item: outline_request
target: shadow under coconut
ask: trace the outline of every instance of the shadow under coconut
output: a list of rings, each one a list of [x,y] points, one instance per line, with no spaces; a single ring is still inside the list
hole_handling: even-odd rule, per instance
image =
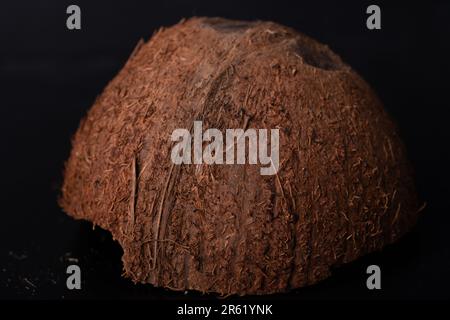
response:
[[[292,290],[286,293],[260,296],[232,296],[225,298],[217,294],[210,293],[206,294],[194,291],[178,292],[163,288],[157,288],[149,284],[135,284],[128,279],[121,276],[123,272],[121,259],[122,255],[122,250],[119,244],[113,240],[110,233],[98,227],[93,230],[90,222],[81,221],[78,240],[73,250],[73,254],[79,257],[79,263],[83,273],[83,293],[70,293],[66,298],[93,299],[135,299],[195,301],[202,300],[246,301],[320,300],[373,299],[396,299],[408,297],[407,289],[413,273],[411,266],[417,266],[420,244],[420,237],[417,227],[393,244],[387,246],[382,251],[369,254],[353,262],[332,269],[332,276],[314,285]],[[369,276],[366,272],[368,265],[377,265],[381,268],[382,290],[367,290],[366,281]]]

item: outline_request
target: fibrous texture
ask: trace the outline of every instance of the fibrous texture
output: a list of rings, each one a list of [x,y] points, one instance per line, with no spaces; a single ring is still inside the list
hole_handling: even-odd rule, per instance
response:
[[[268,294],[312,284],[329,276],[331,267],[352,261],[364,254],[377,250],[399,238],[415,223],[418,209],[409,165],[395,127],[369,86],[329,48],[289,28],[270,22],[243,22],[214,18],[194,18],[157,32],[148,42],[139,44],[124,67],[98,98],[74,136],[72,152],[66,166],[61,205],[73,218],[89,220],[109,231],[122,247],[125,275],[135,281],[178,290],[192,289],[223,294]],[[171,160],[171,133],[178,128],[191,128],[195,120],[203,121],[203,128],[263,128],[280,130],[280,166],[276,175],[262,176],[257,165],[175,165]]]

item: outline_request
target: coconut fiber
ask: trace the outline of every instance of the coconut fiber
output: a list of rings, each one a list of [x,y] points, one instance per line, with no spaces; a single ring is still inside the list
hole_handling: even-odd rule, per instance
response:
[[[107,86],[95,102],[73,138],[73,149],[67,162],[60,203],[66,213],[77,219],[85,219],[111,232],[123,249],[124,275],[134,281],[177,290],[195,290],[224,294],[269,294],[313,284],[329,276],[331,268],[346,263],[395,241],[413,226],[417,219],[418,207],[410,167],[396,129],[368,84],[326,46],[289,28],[270,22],[244,22],[213,18],[194,18],[160,30],[146,43],[140,42],[121,71]],[[280,129],[280,167],[276,175],[261,175],[259,165],[174,165],[171,160],[171,133],[178,128],[192,129],[194,120],[203,121],[203,129],[252,128]]]

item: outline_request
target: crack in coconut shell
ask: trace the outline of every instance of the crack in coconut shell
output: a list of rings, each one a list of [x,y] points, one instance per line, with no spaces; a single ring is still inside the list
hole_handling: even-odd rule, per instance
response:
[[[104,90],[82,121],[73,139],[73,148],[66,165],[60,204],[67,213],[76,219],[85,219],[111,232],[123,249],[124,274],[135,282],[147,283],[176,290],[195,290],[223,294],[270,294],[313,284],[329,276],[331,268],[352,261],[365,254],[378,250],[395,241],[415,224],[419,209],[410,166],[395,126],[366,82],[326,46],[289,28],[270,22],[244,22],[213,18],[191,18],[169,28],[162,28],[147,42],[139,42],[125,66]],[[186,128],[192,132],[194,120],[202,120],[204,130],[234,128],[280,129],[280,165],[276,176],[261,176],[258,165],[173,165],[170,158],[172,143],[169,138],[174,129]]]

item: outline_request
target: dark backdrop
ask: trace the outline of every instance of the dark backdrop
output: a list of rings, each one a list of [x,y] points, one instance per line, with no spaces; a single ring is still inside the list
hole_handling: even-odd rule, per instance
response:
[[[185,295],[143,285],[133,285],[129,280],[121,278],[121,249],[104,230],[92,230],[90,223],[71,220],[58,208],[57,201],[64,162],[70,152],[70,140],[80,120],[107,83],[120,69],[140,38],[148,39],[157,28],[174,24],[184,17],[208,15],[240,19],[272,20],[295,28],[327,44],[371,84],[398,125],[416,171],[416,179],[421,198],[428,203],[417,226],[409,235],[380,253],[372,254],[334,272],[334,276],[319,284],[270,299],[427,298],[448,298],[450,282],[449,217],[448,146],[448,113],[450,38],[450,1],[423,1],[418,3],[391,1],[298,1],[294,2],[229,0],[179,1],[31,1],[3,1],[0,5],[0,144],[1,159],[0,222],[0,298],[153,298],[170,299],[183,297],[210,299],[194,292]],[[76,261],[82,269],[83,287],[82,291],[67,291],[65,284],[65,268]],[[370,264],[379,264],[382,270],[382,291],[368,291],[365,286],[366,267]],[[380,5],[382,12],[382,30],[370,31],[365,27],[367,5],[374,3]],[[82,31],[69,31],[66,27],[66,7],[71,4],[80,5],[82,12]]]

